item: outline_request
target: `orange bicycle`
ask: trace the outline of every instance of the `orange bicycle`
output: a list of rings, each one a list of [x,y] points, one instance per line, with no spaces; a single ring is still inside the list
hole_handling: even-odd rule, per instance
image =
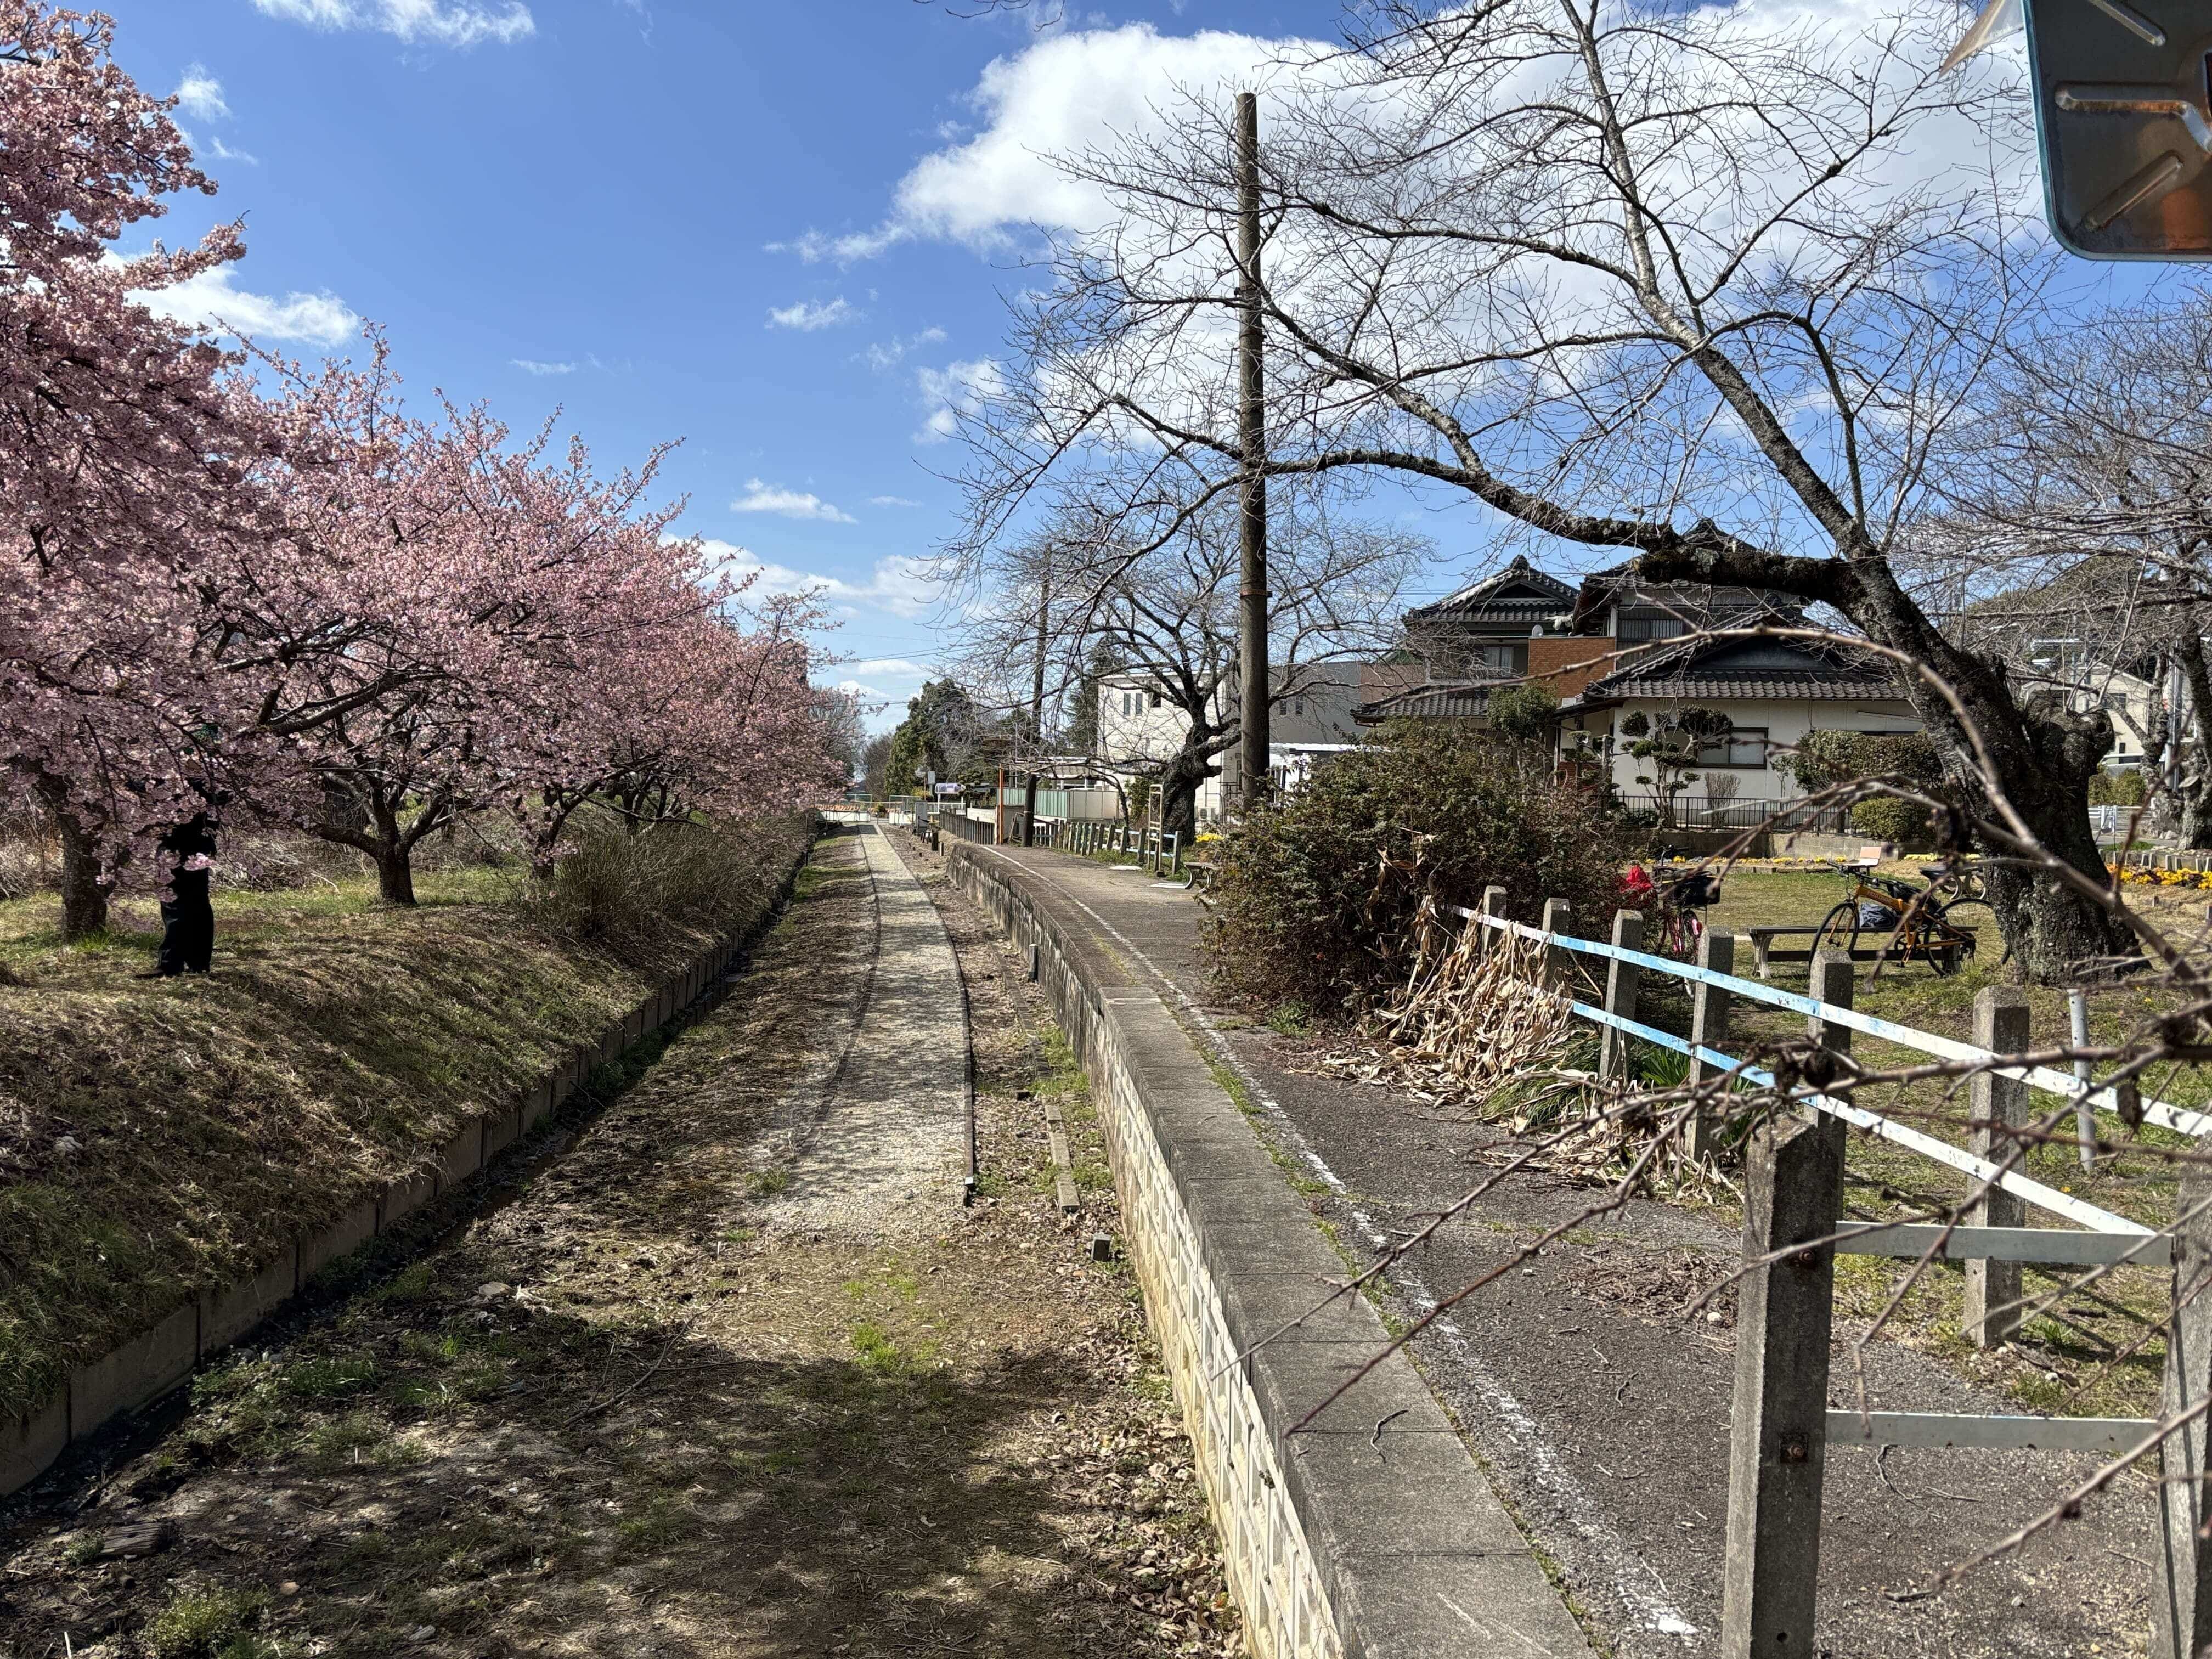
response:
[[[1850,896],[1830,910],[1816,935],[1815,949],[1849,951],[1856,949],[1862,931],[1888,932],[1891,936],[1881,954],[1902,961],[1925,960],[1938,976],[1949,975],[1976,952],[1978,940],[1973,924],[1987,909],[1986,901],[1977,896],[1961,896],[1952,902],[1963,912],[1958,923],[1948,919],[1951,906],[1939,902],[1939,896],[1949,890],[1945,880],[1938,877],[1925,890],[1869,870],[1845,870],[1854,881]]]

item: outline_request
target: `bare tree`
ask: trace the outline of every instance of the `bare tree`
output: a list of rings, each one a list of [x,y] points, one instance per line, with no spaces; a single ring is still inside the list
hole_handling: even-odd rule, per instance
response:
[[[2077,638],[2094,671],[2136,661],[2163,702],[2168,677],[2179,683],[2172,709],[2179,743],[2161,731],[2145,734],[2154,809],[2171,815],[2185,846],[2212,847],[2212,678],[2203,635],[2212,619],[2212,307],[2203,292],[2187,289],[2160,301],[2129,307],[2039,332],[2011,352],[1971,451],[1978,463],[1949,484],[1960,508],[1923,558],[1962,597],[1999,582],[2003,590],[1965,608],[1972,642],[1997,646],[2017,665],[2025,653],[2004,635]],[[2094,695],[2094,683],[2054,688]]]
[[[1036,720],[1040,754],[1054,746],[1042,716],[1075,688],[1095,687],[1102,659],[1180,715],[1176,739],[1112,759],[1158,776],[1164,830],[1193,834],[1198,793],[1236,739],[1243,689],[1237,673],[1238,538],[1233,501],[1222,496],[1192,512],[1167,498],[1133,508],[1127,497],[1103,495],[1099,501],[1063,500],[1036,532],[1008,544],[976,544],[948,560],[948,573],[977,597],[960,624],[965,676],[971,684],[994,688],[988,700]],[[1276,504],[1270,573],[1270,660],[1278,665],[1267,693],[1277,705],[1310,692],[1322,665],[1364,657],[1391,638],[1405,582],[1429,552],[1422,538],[1339,517],[1306,494]]]
[[[1770,588],[1829,607],[1904,665],[1908,693],[1943,750],[1953,785],[2004,863],[1992,874],[2017,960],[2046,980],[2131,946],[2068,875],[2103,875],[2085,794],[2112,738],[2105,718],[2016,699],[2001,668],[1959,647],[1917,600],[1891,556],[1929,507],[1929,478],[1953,462],[1962,411],[2040,290],[2045,268],[2011,211],[2027,156],[2024,109],[2001,64],[1936,74],[1956,18],[1933,4],[1875,21],[1766,27],[1724,8],[1620,9],[1589,0],[1510,0],[1449,9],[1382,0],[1345,52],[1284,68],[1267,95],[1266,313],[1273,477],[1383,470],[1468,493],[1526,532],[1636,553],[1647,577]],[[1192,101],[1168,135],[1066,161],[1112,203],[1110,226],[1060,243],[1050,283],[1019,314],[1004,398],[969,422],[970,538],[988,538],[1050,479],[1103,465],[1135,501],[1172,485],[1200,511],[1234,485],[1240,460],[1231,403],[1234,198],[1227,110]]]

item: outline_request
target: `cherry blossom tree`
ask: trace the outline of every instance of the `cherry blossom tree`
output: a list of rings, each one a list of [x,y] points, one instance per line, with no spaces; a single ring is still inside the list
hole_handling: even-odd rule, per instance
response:
[[[231,510],[240,467],[256,441],[224,385],[225,354],[194,331],[157,318],[131,295],[186,281],[242,253],[235,226],[217,228],[193,246],[119,259],[112,246],[128,228],[164,213],[167,196],[212,190],[161,100],[145,94],[112,60],[110,21],[23,0],[0,0],[0,742],[53,814],[64,847],[64,924],[72,933],[103,925],[102,844],[128,843],[192,811],[205,778],[199,735],[209,727],[208,685],[191,672],[192,562],[209,530]]]

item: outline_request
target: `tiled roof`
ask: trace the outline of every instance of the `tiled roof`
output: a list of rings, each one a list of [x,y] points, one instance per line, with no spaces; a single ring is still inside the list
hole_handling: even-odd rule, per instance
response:
[[[1575,587],[1532,567],[1524,556],[1516,556],[1505,569],[1460,589],[1440,601],[1408,611],[1408,618],[1425,618],[1476,611],[1549,616],[1575,599]],[[1513,586],[1534,589],[1532,593],[1511,597],[1498,597]]]
[[[1703,701],[1731,699],[1856,701],[1894,700],[1904,696],[1903,687],[1894,679],[1728,677],[1656,679],[1615,676],[1584,689],[1583,697],[1644,697]]]
[[[1496,687],[1520,683],[1515,676],[1502,676],[1491,680],[1421,685],[1358,707],[1352,712],[1355,722],[1365,726],[1399,718],[1434,719],[1474,718],[1483,714],[1489,692]]]
[[[1709,701],[1741,699],[1844,701],[1889,700],[1904,696],[1904,686],[1885,660],[1868,652],[1819,641],[1754,639],[1751,640],[1696,640],[1643,652],[1583,688],[1582,702],[1627,696]]]

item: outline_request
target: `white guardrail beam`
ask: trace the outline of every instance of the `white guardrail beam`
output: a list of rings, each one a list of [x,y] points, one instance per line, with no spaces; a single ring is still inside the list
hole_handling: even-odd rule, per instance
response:
[[[1826,1413],[1826,1439],[1830,1447],[1846,1446],[2084,1452],[2133,1451],[2154,1437],[2160,1426],[2154,1419],[2039,1417],[2020,1415],[1892,1413],[1831,1409]]]
[[[1454,906],[1439,906],[1441,911],[1498,930],[1545,943],[1553,949],[1626,962],[1692,982],[1712,985],[1733,995],[1788,1009],[1944,1058],[1983,1064],[1997,1058],[1987,1050],[1806,996],[1639,951],[1632,951]],[[1818,1094],[1808,1094],[1800,1102],[2007,1191],[2095,1231],[2148,1237],[2149,1229],[1877,1113]],[[1581,1001],[1570,1001],[1576,1015],[1686,1054],[1763,1088],[1774,1086],[1772,1073],[1740,1060]],[[2145,1118],[2191,1135],[2212,1132],[2212,1116],[2155,1102],[2145,1102]],[[2074,1099],[2079,1091],[2074,1079],[2047,1068],[1997,1068],[1998,1073]],[[2109,1089],[2091,1095],[2092,1104],[2112,1100]]]
[[[1837,1228],[1838,1253],[1904,1259],[1990,1260],[2073,1266],[2097,1266],[2120,1263],[2166,1266],[2172,1261],[2172,1240],[2165,1235],[2085,1231],[2054,1228],[1945,1226],[1929,1224],[1843,1223]]]

